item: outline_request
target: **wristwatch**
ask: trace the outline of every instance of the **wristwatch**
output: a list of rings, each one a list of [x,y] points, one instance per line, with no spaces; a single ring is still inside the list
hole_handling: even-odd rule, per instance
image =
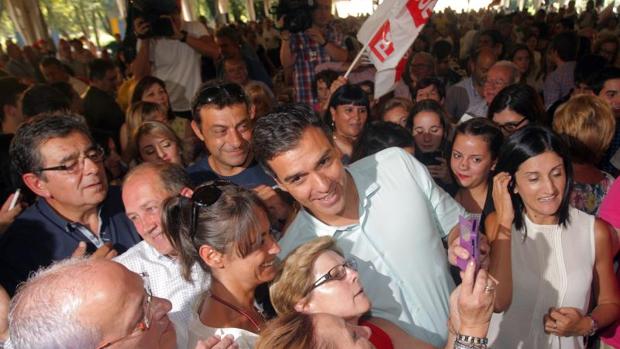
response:
[[[188,32],[186,30],[182,30],[180,31],[181,33],[181,39],[180,37],[179,41],[184,42],[186,42],[188,36]]]

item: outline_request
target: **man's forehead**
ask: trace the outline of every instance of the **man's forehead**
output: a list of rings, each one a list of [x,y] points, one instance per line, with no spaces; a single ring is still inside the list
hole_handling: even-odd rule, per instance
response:
[[[286,172],[293,171],[292,167],[296,165],[307,165],[323,156],[326,153],[333,150],[334,146],[329,140],[324,131],[316,127],[308,127],[303,132],[298,142],[289,149],[278,154],[268,161],[271,164],[275,162],[285,163],[290,166],[282,169]],[[278,177],[281,175],[286,175],[283,173],[277,173]]]
[[[212,104],[203,106],[200,110],[201,121],[206,125],[235,125],[246,120],[250,120],[248,108],[244,103],[233,104],[219,109],[217,105]]]

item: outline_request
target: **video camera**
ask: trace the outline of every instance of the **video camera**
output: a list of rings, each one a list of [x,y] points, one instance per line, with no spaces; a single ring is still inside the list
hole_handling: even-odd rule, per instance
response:
[[[132,14],[134,19],[141,18],[147,22],[150,28],[146,34],[139,36],[140,39],[144,39],[154,37],[168,37],[173,35],[174,33],[173,25],[170,17],[178,12],[178,8],[175,0],[130,0]]]
[[[279,4],[273,6],[270,12],[275,15],[278,20],[284,17],[283,27],[278,29],[287,30],[292,33],[295,33],[304,31],[312,26],[312,13],[316,8],[315,0],[280,0]]]

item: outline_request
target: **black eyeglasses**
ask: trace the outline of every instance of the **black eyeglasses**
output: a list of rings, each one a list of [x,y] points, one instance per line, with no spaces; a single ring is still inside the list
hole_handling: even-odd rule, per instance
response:
[[[216,203],[221,196],[223,192],[220,187],[233,184],[231,182],[223,180],[215,180],[202,185],[195,190],[191,198],[192,204],[192,214],[190,223],[192,228],[190,236],[194,237],[197,229],[198,213],[199,209],[208,207]]]
[[[105,153],[103,148],[100,146],[96,146],[84,152],[84,155],[72,160],[68,160],[67,163],[61,165],[44,168],[38,168],[33,171],[40,173],[46,171],[63,171],[70,174],[76,174],[82,171],[84,167],[85,160],[88,159],[93,162],[98,163],[103,161]]]
[[[308,293],[325,283],[334,280],[341,280],[345,278],[347,273],[347,269],[357,271],[357,262],[353,259],[346,259],[343,264],[337,265],[332,268],[325,274],[319,278],[313,283],[311,288]]]
[[[521,121],[517,122],[510,122],[503,124],[497,124],[499,127],[507,133],[512,133],[516,131],[522,124],[528,120],[527,118],[523,118]]]
[[[227,100],[232,99],[241,101],[246,100],[246,95],[244,91],[240,85],[233,83],[225,83],[217,85],[205,87],[200,90],[199,95],[203,102],[202,104],[210,104],[222,99]]]

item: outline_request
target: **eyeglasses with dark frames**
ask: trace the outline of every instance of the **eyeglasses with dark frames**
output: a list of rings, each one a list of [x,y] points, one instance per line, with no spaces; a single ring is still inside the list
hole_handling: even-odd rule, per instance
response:
[[[106,343],[102,346],[101,346],[96,349],[101,349],[108,348],[113,345],[120,342],[125,340],[138,334],[146,331],[150,328],[152,321],[152,303],[153,297],[150,286],[148,275],[148,273],[145,272],[138,274],[142,277],[144,284],[145,295],[146,293],[145,299],[143,303],[143,316],[142,320],[138,323],[132,332],[127,335]]]
[[[104,160],[105,153],[104,149],[100,146],[94,146],[85,152],[83,156],[81,156],[76,159],[69,160],[67,163],[61,165],[44,168],[38,168],[34,170],[34,172],[41,173],[45,171],[63,171],[70,174],[76,174],[82,171],[84,167],[85,160],[88,159],[93,162],[98,163]]]
[[[325,274],[319,278],[313,283],[311,289],[307,292],[309,293],[316,288],[317,288],[327,282],[334,280],[341,280],[345,278],[347,274],[347,269],[354,271],[357,271],[357,262],[353,259],[347,259],[341,264],[337,265],[332,268]]]
[[[192,206],[191,225],[192,229],[190,233],[190,237],[194,237],[196,233],[198,222],[198,215],[199,209],[208,207],[216,203],[223,193],[221,187],[232,184],[231,182],[223,180],[215,180],[202,185],[195,190],[191,198]]]
[[[498,126],[506,132],[508,133],[512,133],[518,129],[522,124],[528,120],[527,118],[524,118],[518,122],[510,122],[503,124],[497,124]]]

